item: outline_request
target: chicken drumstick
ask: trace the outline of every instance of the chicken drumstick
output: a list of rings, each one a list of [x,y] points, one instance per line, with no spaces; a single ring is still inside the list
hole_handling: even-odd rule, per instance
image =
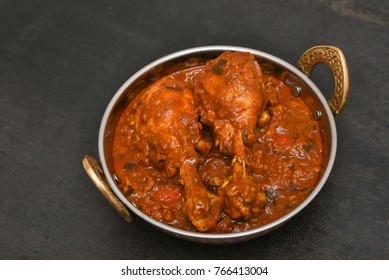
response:
[[[215,141],[215,145],[219,147],[219,151],[224,154],[234,156],[234,166],[232,178],[219,188],[219,193],[224,199],[226,210],[231,218],[247,218],[258,213],[260,208],[266,204],[266,197],[246,174],[247,156],[247,148],[256,141],[257,123],[267,103],[267,98],[263,90],[262,75],[261,69],[252,54],[240,52],[224,52],[221,56],[207,63],[197,77],[194,84],[194,95],[201,122],[212,129]]]
[[[179,171],[180,182],[184,186],[186,198],[184,210],[192,223],[197,230],[203,232],[214,228],[220,216],[222,201],[219,197],[208,192],[202,183],[197,171],[198,156],[196,149],[200,151],[208,149],[205,141],[201,139],[198,118],[195,109],[192,91],[183,83],[175,80],[173,76],[167,76],[157,81],[145,90],[137,103],[134,116],[134,128],[137,141],[137,149],[156,166],[163,168],[167,176],[172,177]]]

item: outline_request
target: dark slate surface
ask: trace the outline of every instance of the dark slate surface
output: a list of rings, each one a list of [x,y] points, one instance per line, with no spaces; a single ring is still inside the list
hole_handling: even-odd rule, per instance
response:
[[[388,87],[389,1],[332,1],[326,0],[258,1],[91,1],[12,1],[0,0],[0,259],[328,259],[389,259],[388,163],[389,155]],[[137,219],[131,224],[126,224],[113,210],[94,187],[83,171],[81,160],[85,152],[97,156],[97,136],[101,117],[113,93],[137,70],[159,57],[185,48],[214,44],[225,44],[249,47],[270,53],[294,64],[305,49],[318,44],[336,45],[343,50],[348,61],[351,80],[350,98],[343,115],[336,120],[338,131],[338,152],[333,170],[324,188],[316,199],[294,219],[279,229],[263,237],[241,244],[226,246],[199,245],[176,239]],[[332,77],[326,67],[318,67],[312,78],[323,91],[329,93],[332,89]]]

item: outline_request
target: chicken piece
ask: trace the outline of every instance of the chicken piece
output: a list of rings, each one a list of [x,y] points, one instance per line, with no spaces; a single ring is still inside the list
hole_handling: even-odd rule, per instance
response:
[[[219,190],[219,194],[224,198],[225,210],[232,218],[248,218],[252,215],[259,212],[258,208],[263,205],[264,196],[259,187],[253,184],[247,174],[246,169],[248,148],[257,140],[257,124],[267,104],[267,96],[263,89],[262,73],[259,65],[255,60],[252,54],[240,52],[225,52],[217,58],[207,63],[197,77],[194,84],[194,92],[197,109],[200,116],[200,121],[212,129],[213,135],[220,152],[226,155],[234,156],[234,164],[233,173],[230,180],[226,181]]]
[[[220,218],[221,213],[222,201],[220,197],[208,192],[202,183],[197,171],[192,162],[186,160],[180,169],[180,178],[182,183],[185,187],[186,197],[186,202],[184,208],[186,214],[196,229],[201,232],[204,232],[215,228]]]
[[[244,174],[243,166],[237,162],[234,166],[233,173],[230,181],[226,181],[221,187],[220,193],[225,205],[225,212],[233,219],[237,219],[241,218],[246,219],[253,217],[255,217],[264,212],[267,201],[267,197],[265,193],[259,189],[258,185],[254,184],[250,177]]]
[[[259,118],[267,103],[267,98],[263,92],[262,73],[258,63],[255,60],[252,54],[240,52],[225,52],[215,59],[207,63],[195,80],[194,93],[197,107],[201,122],[212,128],[216,144],[219,148],[220,152],[224,154],[237,156],[239,162],[245,158],[245,145],[250,146],[256,139],[256,125]]]
[[[180,182],[184,187],[186,193],[185,212],[196,229],[202,232],[214,228],[220,216],[222,202],[219,197],[208,192],[202,183],[197,171],[198,155],[196,151],[205,152],[211,148],[206,141],[201,139],[198,117],[195,111],[192,91],[183,83],[177,81],[171,75],[157,81],[145,90],[136,105],[134,117],[134,126],[135,144],[141,155],[150,160],[153,165],[163,169],[168,177],[172,177],[179,171]]]

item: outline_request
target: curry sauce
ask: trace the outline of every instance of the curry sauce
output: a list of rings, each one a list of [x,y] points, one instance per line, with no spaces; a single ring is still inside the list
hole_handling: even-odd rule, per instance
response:
[[[266,224],[283,216],[298,206],[313,190],[320,174],[323,145],[318,122],[312,117],[312,112],[302,99],[293,95],[292,89],[275,76],[263,73],[251,54],[227,52],[206,64],[179,71],[159,79],[141,92],[130,102],[121,115],[116,126],[112,145],[112,157],[119,188],[128,199],[145,214],[163,223],[185,230],[215,233],[239,232]]]

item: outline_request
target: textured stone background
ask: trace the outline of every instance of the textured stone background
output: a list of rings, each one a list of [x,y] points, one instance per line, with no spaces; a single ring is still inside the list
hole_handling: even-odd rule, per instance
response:
[[[365,1],[294,0],[290,1],[108,1],[0,1],[0,259],[279,259],[389,259],[389,253],[389,187],[389,118],[388,49],[389,1]],[[181,49],[212,44],[245,46],[267,52],[295,64],[302,52],[312,46],[321,44],[336,45],[344,51],[349,66],[351,91],[346,110],[336,121],[338,132],[338,152],[333,170],[325,186],[316,199],[288,224],[265,236],[242,244],[226,246],[199,245],[176,239],[137,219],[131,224],[126,224],[114,211],[94,187],[83,171],[81,160],[85,152],[97,156],[97,138],[100,121],[108,101],[125,80],[139,69],[157,58]],[[320,66],[313,72],[313,81],[330,97],[333,81],[329,70]]]

